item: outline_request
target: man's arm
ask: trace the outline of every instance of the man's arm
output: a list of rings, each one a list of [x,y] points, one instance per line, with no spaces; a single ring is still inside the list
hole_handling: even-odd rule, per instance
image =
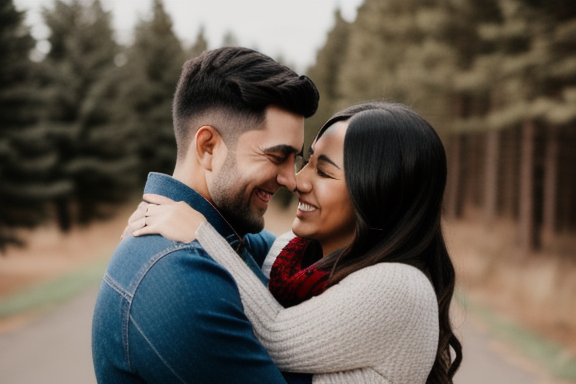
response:
[[[228,272],[206,255],[202,249],[194,248],[174,252],[160,259],[145,276],[135,294],[127,323],[129,327],[129,342],[128,346],[131,363],[148,382],[208,383],[284,383],[281,373],[271,360],[267,352],[254,336],[251,324],[244,314],[237,286]]]

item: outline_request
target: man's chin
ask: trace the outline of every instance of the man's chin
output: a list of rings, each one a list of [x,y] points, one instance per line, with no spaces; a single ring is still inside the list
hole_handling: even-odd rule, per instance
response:
[[[245,228],[244,232],[247,233],[251,233],[253,234],[261,232],[264,228],[264,221],[263,219],[259,222],[251,222],[246,225]]]
[[[265,225],[265,221],[263,215],[261,215],[256,218],[253,218],[250,223],[250,230],[246,233],[258,233],[262,231],[264,229]]]
[[[250,217],[244,217],[236,222],[236,226],[234,229],[241,235],[249,233],[257,233],[261,232],[264,228],[265,223],[263,215],[257,215],[255,214]]]

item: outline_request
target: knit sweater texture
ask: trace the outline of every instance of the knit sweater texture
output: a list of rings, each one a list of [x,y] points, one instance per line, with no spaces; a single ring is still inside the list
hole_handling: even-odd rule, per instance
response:
[[[313,373],[313,384],[373,383],[378,384],[424,384],[435,360],[439,332],[437,300],[432,285],[424,274],[414,267],[399,263],[380,263],[353,273],[320,295],[293,307],[283,308],[222,237],[207,223],[202,223],[196,233],[198,241],[211,256],[231,273],[238,285],[246,314],[252,323],[257,337],[270,354],[273,360],[282,371],[292,372]]]

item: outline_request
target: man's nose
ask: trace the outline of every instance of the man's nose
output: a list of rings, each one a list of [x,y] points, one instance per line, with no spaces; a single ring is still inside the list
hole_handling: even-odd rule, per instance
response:
[[[294,161],[289,161],[283,164],[278,175],[277,180],[278,184],[282,185],[291,191],[294,191],[296,187],[296,180],[294,170]]]

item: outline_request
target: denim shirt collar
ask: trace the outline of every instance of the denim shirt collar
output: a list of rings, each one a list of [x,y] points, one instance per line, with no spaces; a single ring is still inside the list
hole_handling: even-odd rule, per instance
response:
[[[162,195],[176,201],[184,201],[197,211],[203,214],[208,222],[215,228],[218,233],[222,236],[230,243],[243,243],[241,238],[221,215],[213,205],[196,191],[179,181],[168,175],[154,172],[150,172],[145,186],[144,193],[149,193]]]

